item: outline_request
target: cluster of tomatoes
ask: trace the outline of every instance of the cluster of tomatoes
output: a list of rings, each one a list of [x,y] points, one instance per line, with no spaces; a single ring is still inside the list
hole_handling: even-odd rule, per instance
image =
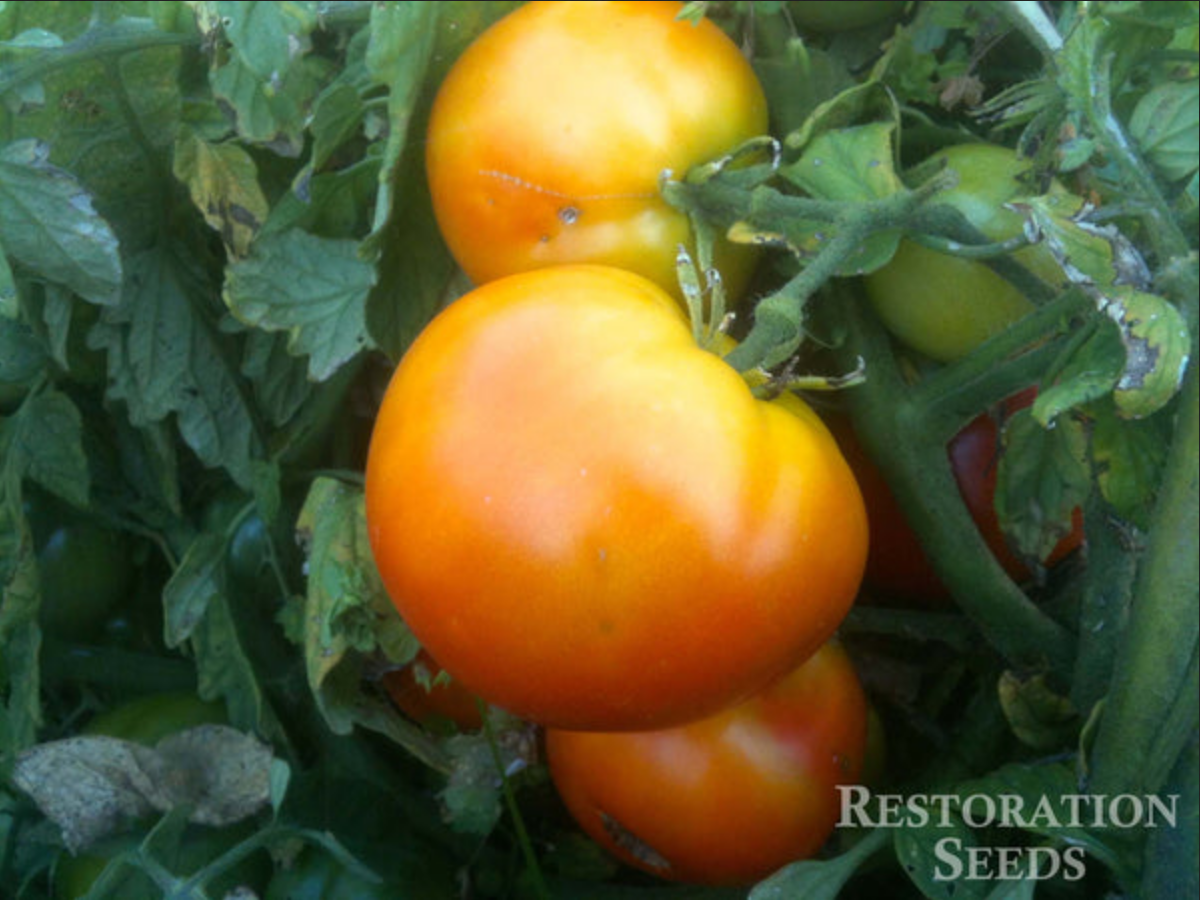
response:
[[[867,511],[848,455],[885,506],[887,488],[843,435],[844,450],[813,411],[793,393],[762,401],[720,356],[698,345],[680,303],[675,261],[693,243],[687,218],[660,199],[659,179],[721,156],[769,128],[763,91],[738,47],[713,23],[681,21],[682,3],[534,3],[502,19],[468,48],[443,83],[430,118],[425,158],[435,213],[448,247],[477,287],[436,316],[399,362],[376,420],[366,472],[367,516],[374,557],[394,605],[425,648],[419,662],[427,676],[445,667],[453,688],[406,671],[388,681],[397,702],[419,716],[446,699],[470,727],[473,696],[545,727],[546,758],[559,793],[583,829],[621,860],[666,878],[707,883],[745,883],[820,849],[837,822],[838,786],[858,780],[866,750],[867,705],[852,664],[832,637],[858,592],[867,561]],[[718,243],[715,262],[731,295],[744,289],[755,261],[751,249]],[[941,590],[910,532],[886,540],[922,567],[912,590],[933,595]],[[990,467],[995,427],[983,419],[971,466]],[[875,290],[880,316],[911,301]],[[998,538],[988,481],[977,500]],[[969,319],[962,329],[988,333],[1004,325]],[[918,348],[938,359],[966,351],[940,348]]]
[[[689,221],[660,198],[659,178],[720,156],[768,130],[766,101],[754,73],[736,45],[715,24],[680,20],[681,2],[649,3],[529,3],[492,27],[466,51],[444,81],[430,118],[426,162],[435,210],[446,243],[477,288],[439,314],[411,346],[393,376],[376,421],[367,467],[367,516],[374,555],[393,603],[425,648],[425,666],[442,666],[464,691],[545,727],[546,756],[559,792],[583,828],[622,860],[668,878],[709,883],[749,882],[820,848],[835,826],[839,785],[856,781],[864,754],[867,706],[851,662],[831,638],[856,596],[867,552],[867,519],[854,477],[826,427],[798,397],[759,401],[739,374],[696,341],[678,298],[676,255],[692,244]],[[715,259],[730,293],[743,289],[755,259],[747,248],[721,245]],[[408,674],[391,682],[397,696],[409,703],[424,692]]]

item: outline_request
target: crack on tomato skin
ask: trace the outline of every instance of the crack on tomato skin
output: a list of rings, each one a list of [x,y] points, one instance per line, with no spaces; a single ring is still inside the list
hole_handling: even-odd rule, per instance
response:
[[[585,195],[574,195],[563,192],[529,181],[511,173],[498,170],[484,169],[477,172],[481,176],[498,180],[525,190],[566,201],[568,205],[559,209],[558,214],[565,224],[574,224],[583,213],[577,204],[600,201],[617,200],[652,199],[658,195],[653,191],[637,192],[614,192]]]
[[[629,830],[617,819],[602,810],[597,810],[606,834],[611,838],[616,846],[633,857],[640,863],[653,870],[664,875],[670,873],[673,868],[670,861],[645,841]]]

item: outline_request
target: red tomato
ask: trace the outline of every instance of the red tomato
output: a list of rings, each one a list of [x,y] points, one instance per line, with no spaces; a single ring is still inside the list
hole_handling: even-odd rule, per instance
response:
[[[423,724],[435,723],[439,720],[452,722],[462,730],[476,730],[482,727],[482,719],[476,698],[457,681],[439,677],[443,670],[423,648],[410,664],[383,675],[382,684],[398,708],[416,721]]]
[[[861,488],[868,511],[871,538],[864,583],[881,600],[900,600],[943,604],[951,598],[948,590],[938,577],[883,476],[868,457],[847,423],[839,422],[833,430]],[[965,503],[989,548],[1008,574],[1020,583],[1033,577],[1029,567],[1012,552],[1001,529],[995,509],[996,474],[1000,447],[997,421],[990,414],[977,417],[950,442],[948,449],[952,470]],[[1049,566],[1054,566],[1083,543],[1082,514],[1076,510],[1072,529],[1043,562]],[[1009,399],[1002,407],[1009,414],[1032,403],[1036,393],[1032,388]]]
[[[749,695],[788,671],[830,637],[854,600],[866,554],[866,517],[854,478],[825,426],[806,404],[757,401],[739,375],[718,357],[698,347],[677,304],[654,284],[632,273],[606,267],[564,266],[524,273],[484,285],[448,307],[416,340],[392,377],[376,422],[366,468],[367,517],[373,553],[391,599],[419,640],[456,680],[488,702],[535,722],[577,729],[621,730],[672,725],[707,714]]]
[[[795,671],[745,702],[705,719],[668,730],[628,733],[546,731],[546,753],[552,778],[571,814],[591,837],[626,863],[672,880],[714,884],[753,883],[789,862],[815,855],[833,831],[841,807],[837,787],[858,781],[867,742],[867,704],[851,662],[838,643],[829,643]]]
[[[659,177],[669,169],[681,178],[691,167],[719,157],[768,129],[766,100],[754,72],[733,41],[709,20],[694,24],[678,19],[682,2],[532,2],[518,9],[487,30],[458,60],[438,92],[427,131],[426,162],[435,213],[446,242],[462,268],[478,284],[515,272],[562,263],[600,263],[638,272],[675,294],[677,246],[691,243],[687,217],[666,205],[659,193]],[[734,296],[749,277],[755,251],[722,243],[717,261],[727,287]]]

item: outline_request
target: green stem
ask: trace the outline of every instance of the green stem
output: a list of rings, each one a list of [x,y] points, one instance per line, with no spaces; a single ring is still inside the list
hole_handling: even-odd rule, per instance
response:
[[[1195,657],[1200,639],[1200,554],[1197,547],[1200,540],[1200,479],[1196,463],[1200,450],[1200,382],[1194,357],[1180,399],[1179,416],[1148,538],[1148,547],[1136,578],[1130,623],[1118,654],[1112,684],[1093,750],[1091,790],[1106,794],[1157,790],[1166,773],[1150,762],[1175,757],[1197,726]],[[1181,718],[1181,697],[1188,713]]]
[[[504,763],[486,707],[482,701],[477,701],[484,724],[484,731],[495,768],[500,779],[507,809],[513,822],[521,852],[533,883],[533,890],[538,900],[550,900],[550,894],[542,874],[535,850],[524,823],[509,776],[506,772]]]
[[[996,560],[975,525],[954,479],[946,449],[946,436],[932,428],[930,414],[900,374],[888,338],[860,298],[847,296],[841,305],[849,335],[843,352],[850,358],[862,357],[872,362],[866,383],[846,394],[856,432],[883,473],[937,571],[965,613],[975,622],[990,644],[1015,665],[1046,669],[1065,678],[1070,673],[1074,650],[1072,636],[1028,599]]]

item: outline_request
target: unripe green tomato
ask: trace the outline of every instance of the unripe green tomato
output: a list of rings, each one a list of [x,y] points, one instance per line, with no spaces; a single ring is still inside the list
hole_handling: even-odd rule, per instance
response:
[[[798,0],[788,4],[789,12],[794,21],[803,28],[822,33],[840,32],[868,26],[898,18],[903,12],[906,0]]]
[[[228,724],[228,716],[224,705],[220,702],[206,701],[191,693],[183,692],[166,692],[146,695],[95,715],[82,729],[83,734],[115,737],[152,747],[168,735],[205,724]]]
[[[866,293],[882,322],[901,342],[935,360],[948,363],[960,358],[1034,309],[1031,300],[982,262],[955,257],[903,240],[891,262],[865,278]],[[934,196],[931,202],[953,206],[990,241],[1001,242],[1018,236],[1024,227],[1021,214],[1003,207],[1010,201],[1038,192],[1019,178],[1030,166],[1005,147],[983,144],[963,144],[943,149],[931,159],[942,160],[959,175],[959,184]],[[1018,250],[1013,257],[1034,275],[1051,284],[1062,285],[1065,276],[1049,251],[1040,244]],[[1049,190],[1063,191],[1055,182]]]
[[[121,533],[107,529],[93,522],[81,519],[64,523],[53,529],[38,550],[39,581],[42,600],[39,615],[42,628],[49,634],[65,640],[86,641],[97,637],[112,614],[126,599],[133,589],[133,567],[129,543]]]

